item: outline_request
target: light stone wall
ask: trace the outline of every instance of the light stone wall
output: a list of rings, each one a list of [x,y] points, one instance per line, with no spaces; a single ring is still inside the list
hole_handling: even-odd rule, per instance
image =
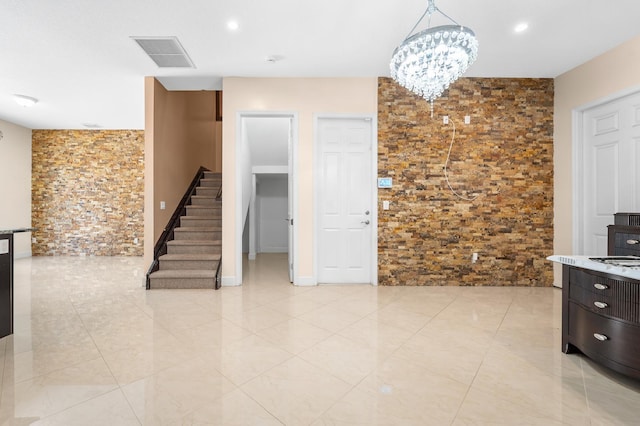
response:
[[[553,146],[554,82],[550,79],[463,78],[457,81],[435,104],[434,118],[430,116],[429,104],[386,78],[380,78],[378,96],[379,177],[393,177],[393,188],[379,190],[379,284],[384,285],[552,286],[553,282],[552,264],[544,259],[553,251]],[[443,169],[452,138],[453,124],[443,125],[443,115],[448,115],[457,128],[448,169],[451,186],[464,197],[477,199],[470,201],[458,198],[448,188]],[[390,200],[390,211],[382,210],[383,200]],[[475,251],[479,256],[477,264],[470,262]],[[464,115],[470,115],[471,124],[464,124]]]
[[[140,256],[143,252],[144,146],[144,132],[137,130],[104,130],[94,131],[72,130],[32,130],[32,226],[37,229],[32,233],[36,242],[32,243],[32,255]],[[138,237],[138,244],[133,242]]]

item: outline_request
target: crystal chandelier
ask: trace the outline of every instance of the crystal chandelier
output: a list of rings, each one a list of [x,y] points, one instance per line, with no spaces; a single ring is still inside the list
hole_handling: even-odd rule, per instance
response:
[[[394,51],[390,62],[391,77],[399,84],[430,102],[431,108],[431,114],[433,117],[433,103],[449,86],[453,82],[459,78],[477,58],[478,42],[473,31],[460,25],[435,6],[435,0],[428,0],[428,7],[402,43]],[[455,24],[430,28],[431,18],[436,11]],[[414,30],[428,14],[428,28],[413,35]]]

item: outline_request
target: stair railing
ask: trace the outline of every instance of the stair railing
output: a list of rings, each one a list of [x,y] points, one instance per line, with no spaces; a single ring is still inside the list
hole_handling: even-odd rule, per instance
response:
[[[178,204],[175,210],[154,247],[154,254],[152,263],[146,275],[146,289],[150,290],[150,274],[158,270],[159,270],[159,257],[167,253],[167,242],[172,240],[174,237],[174,230],[179,225],[180,217],[186,214],[186,207],[191,196],[195,193],[196,189],[199,185],[200,181],[204,176],[205,171],[211,171],[201,166],[190,184],[181,200]]]

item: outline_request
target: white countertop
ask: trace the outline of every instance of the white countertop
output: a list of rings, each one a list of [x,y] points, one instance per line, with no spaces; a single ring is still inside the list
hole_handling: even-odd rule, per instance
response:
[[[613,265],[591,260],[590,257],[595,257],[602,258],[607,256],[597,256],[554,255],[547,257],[547,260],[568,265],[582,268],[616,275],[629,278],[640,280],[640,268],[626,267]],[[620,256],[611,256],[614,257],[622,257]]]

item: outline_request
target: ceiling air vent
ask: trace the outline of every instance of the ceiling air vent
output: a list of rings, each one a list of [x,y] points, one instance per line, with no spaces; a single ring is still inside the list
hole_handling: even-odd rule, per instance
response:
[[[178,37],[131,37],[160,68],[195,68],[193,63],[177,38]]]

